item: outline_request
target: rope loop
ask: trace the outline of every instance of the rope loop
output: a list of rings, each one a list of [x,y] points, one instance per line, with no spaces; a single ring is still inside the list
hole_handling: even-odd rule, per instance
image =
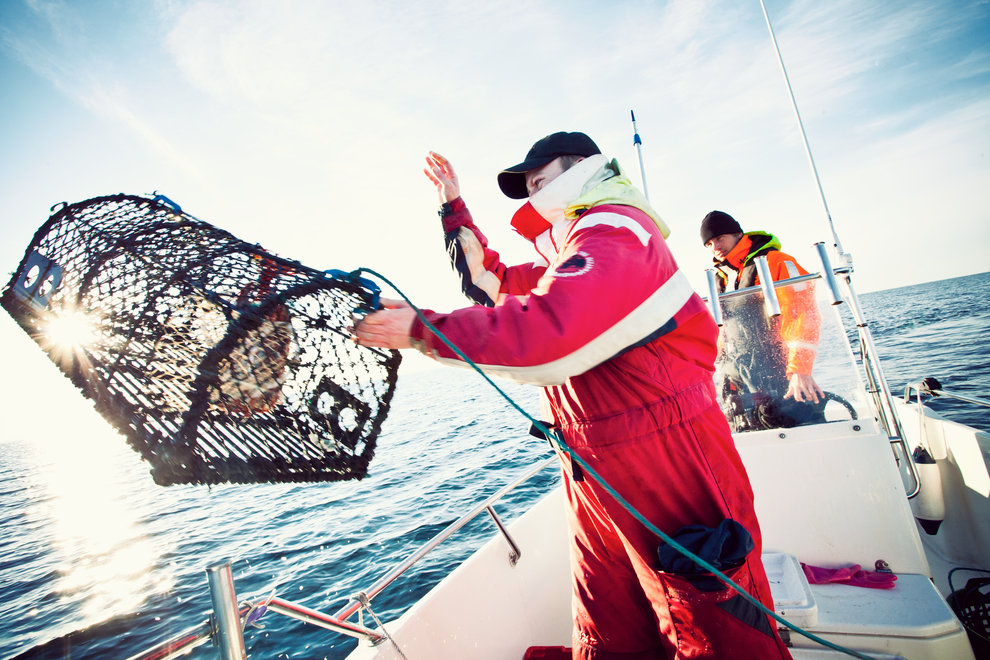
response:
[[[362,316],[366,315],[380,308],[380,295],[381,291],[376,282],[366,278],[360,277],[360,273],[365,269],[360,268],[349,272],[337,269],[324,270],[324,275],[333,279],[351,282],[359,285],[371,292],[371,298],[368,303],[359,305],[355,310],[355,314]]]

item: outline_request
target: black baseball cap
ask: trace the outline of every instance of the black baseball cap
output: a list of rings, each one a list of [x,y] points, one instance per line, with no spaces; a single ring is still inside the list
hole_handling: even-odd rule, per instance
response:
[[[513,199],[523,199],[529,196],[525,179],[526,172],[539,168],[559,157],[568,155],[589,156],[600,154],[601,151],[592,139],[582,132],[558,132],[544,137],[535,143],[527,154],[525,160],[500,172],[497,176],[499,187],[506,196]]]

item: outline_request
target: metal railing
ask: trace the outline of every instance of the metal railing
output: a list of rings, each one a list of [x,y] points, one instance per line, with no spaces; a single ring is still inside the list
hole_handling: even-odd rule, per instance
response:
[[[469,512],[451,524],[422,546],[407,559],[365,591],[358,594],[363,594],[370,600],[376,596],[399,577],[436,547],[480,514],[486,511],[492,517],[509,546],[510,551],[509,558],[510,564],[515,565],[520,556],[520,552],[492,508],[493,504],[520,485],[534,476],[548,466],[558,460],[555,455],[544,460],[479,504]],[[335,617],[345,619],[351,616],[362,606],[356,595],[350,603],[336,613]]]
[[[849,308],[855,321],[860,345],[860,355],[867,380],[868,390],[874,401],[879,420],[889,439],[897,461],[904,461],[913,483],[910,487],[905,487],[908,499],[914,498],[920,491],[921,485],[919,472],[906,442],[894,404],[894,398],[880,363],[871,331],[861,307],[851,280],[851,267],[833,270],[835,275],[840,275],[846,289]],[[830,263],[826,252],[823,248],[818,250],[824,267],[831,271]]]
[[[773,289],[815,280],[822,279],[821,275],[817,273],[808,274],[782,280],[773,281]],[[716,298],[723,300],[747,295],[759,291],[767,291],[762,285],[756,285],[735,290],[718,293]],[[704,298],[705,302],[706,300],[711,308],[711,298]],[[707,270],[714,274],[714,269]],[[760,256],[757,260],[766,258]]]
[[[556,455],[540,461],[449,525],[367,589],[354,594],[345,606],[331,615],[271,595],[265,598],[250,599],[238,607],[229,562],[221,562],[207,568],[214,613],[208,620],[159,645],[133,656],[127,660],[168,660],[176,658],[209,641],[219,647],[223,660],[240,660],[245,657],[243,629],[269,611],[375,644],[390,639],[369,605],[372,600],[434,549],[471,521],[484,513],[488,513],[508,547],[508,562],[514,567],[522,556],[522,551],[513,539],[505,525],[493,508],[494,504],[558,460]],[[367,627],[360,620],[356,623],[349,621],[350,617],[366,609],[378,625],[378,630]]]
[[[938,397],[942,396],[972,404],[990,407],[990,400],[954,393],[943,389],[941,384],[936,378],[928,377],[917,383],[910,383],[906,384],[903,400],[910,403],[911,391],[917,391],[919,396],[919,404],[921,395],[928,395],[934,397]]]

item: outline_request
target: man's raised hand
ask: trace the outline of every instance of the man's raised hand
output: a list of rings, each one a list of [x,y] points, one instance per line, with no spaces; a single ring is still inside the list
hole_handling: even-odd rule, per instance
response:
[[[437,188],[441,204],[450,202],[460,196],[459,183],[453,168],[449,161],[438,153],[430,151],[426,158],[427,167],[423,171]]]

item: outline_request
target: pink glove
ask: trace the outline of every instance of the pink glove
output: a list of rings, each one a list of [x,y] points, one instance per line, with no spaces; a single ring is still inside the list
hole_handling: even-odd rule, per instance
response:
[[[802,563],[801,565],[804,573],[810,584],[837,583],[876,589],[888,589],[893,588],[897,578],[893,573],[868,571],[862,570],[860,565],[854,565],[832,569],[809,565]]]
[[[832,582],[843,582],[852,578],[855,573],[861,569],[861,565],[855,565],[833,569],[814,566],[801,563],[803,571],[810,584],[822,584]]]
[[[843,582],[850,585],[877,589],[889,589],[893,588],[898,577],[892,573],[860,570],[855,573],[850,580]]]

